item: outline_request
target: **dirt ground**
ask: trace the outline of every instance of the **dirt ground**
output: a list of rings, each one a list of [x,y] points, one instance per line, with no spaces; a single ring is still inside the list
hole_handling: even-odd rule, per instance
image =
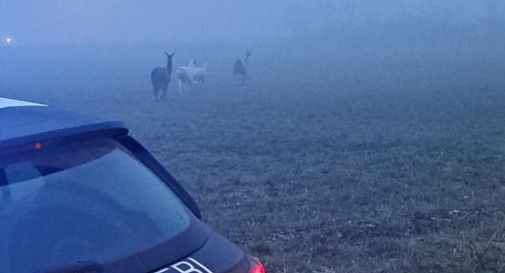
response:
[[[265,68],[266,57],[256,57],[248,84],[244,87],[237,86],[231,77],[225,60],[211,70],[207,85],[179,96],[172,82],[168,102],[154,102],[148,80],[149,67],[141,66],[114,74],[118,80],[100,81],[83,85],[68,83],[63,77],[26,85],[22,91],[13,87],[5,95],[22,97],[125,122],[131,131],[194,196],[210,226],[261,259],[269,272],[368,272],[505,272],[505,262],[505,117],[505,72],[496,58],[483,53],[477,58],[461,60],[455,54],[441,62],[435,55],[427,61],[425,53],[405,54],[400,58],[391,58],[390,52],[379,55],[365,52],[357,58],[342,58],[345,54],[339,53],[325,65],[309,56],[289,63],[272,63]],[[94,77],[100,80],[99,70]]]

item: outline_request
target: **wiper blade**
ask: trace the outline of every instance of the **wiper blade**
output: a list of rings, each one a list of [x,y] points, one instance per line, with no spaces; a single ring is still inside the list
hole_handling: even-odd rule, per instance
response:
[[[100,273],[104,271],[104,267],[102,263],[94,262],[83,261],[75,264],[55,267],[54,268],[46,269],[39,271],[33,272],[36,273]]]

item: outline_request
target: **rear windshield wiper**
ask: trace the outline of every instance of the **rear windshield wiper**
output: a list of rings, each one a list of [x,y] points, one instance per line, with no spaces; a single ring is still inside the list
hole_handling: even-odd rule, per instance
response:
[[[60,266],[46,269],[37,271],[33,273],[100,273],[104,271],[104,267],[103,264],[97,262],[93,262],[83,261],[84,262],[79,262],[75,264],[69,265]]]

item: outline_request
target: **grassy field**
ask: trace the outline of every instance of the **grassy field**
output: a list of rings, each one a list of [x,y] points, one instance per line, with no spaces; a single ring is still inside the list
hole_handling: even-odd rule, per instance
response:
[[[268,63],[267,53],[256,53],[248,85],[240,88],[233,83],[226,60],[212,68],[206,87],[179,96],[172,85],[168,103],[154,102],[147,77],[150,67],[139,65],[132,70],[114,71],[118,81],[98,81],[81,85],[58,77],[30,85],[21,91],[12,87],[5,95],[29,98],[87,113],[92,112],[106,118],[124,120],[133,133],[194,196],[202,210],[204,219],[215,229],[260,258],[266,264],[267,272],[367,272],[504,272],[505,268],[505,101],[505,71],[496,56],[486,52],[461,59],[460,52],[364,52],[351,56],[341,52],[330,58],[309,56],[289,61]]]

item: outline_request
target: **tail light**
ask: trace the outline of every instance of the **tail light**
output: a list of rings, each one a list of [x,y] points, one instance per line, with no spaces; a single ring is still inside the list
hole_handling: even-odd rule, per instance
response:
[[[265,273],[265,271],[264,267],[258,259],[250,256],[251,264],[250,268],[249,273]]]

